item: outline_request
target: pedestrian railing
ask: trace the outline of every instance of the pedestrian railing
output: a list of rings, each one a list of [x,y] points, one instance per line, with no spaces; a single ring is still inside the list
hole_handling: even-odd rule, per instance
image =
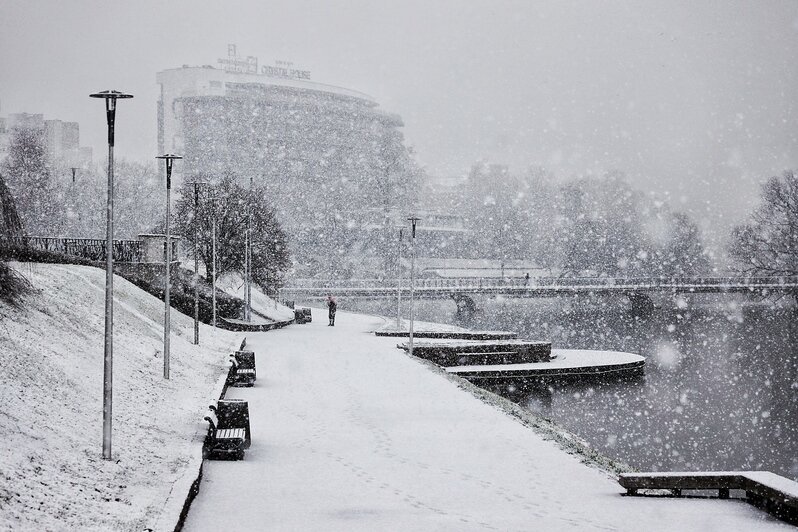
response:
[[[57,253],[93,261],[106,261],[106,243],[105,239],[69,238],[45,237],[25,236],[23,237],[16,237],[8,240],[8,244],[21,248]],[[113,240],[113,259],[117,262],[140,262],[142,257],[142,243],[137,240]]]
[[[588,277],[483,278],[421,278],[414,281],[414,289],[421,291],[460,291],[465,290],[513,292],[536,291],[549,289],[575,290],[600,289],[615,290],[677,289],[681,290],[721,288],[760,290],[764,289],[787,290],[798,289],[798,276],[765,277],[761,276],[719,276],[708,277],[696,276],[692,277]],[[397,279],[295,279],[289,281],[282,289],[287,292],[318,291],[327,290],[332,293],[350,291],[374,291],[397,290],[400,285]],[[402,279],[401,286],[404,291],[409,289],[408,279]]]

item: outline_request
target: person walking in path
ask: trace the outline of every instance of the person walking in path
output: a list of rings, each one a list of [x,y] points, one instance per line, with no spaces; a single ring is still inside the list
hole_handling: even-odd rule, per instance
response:
[[[327,304],[329,311],[329,322],[328,326],[334,326],[336,312],[337,308],[337,304],[335,298],[330,294],[328,293]]]

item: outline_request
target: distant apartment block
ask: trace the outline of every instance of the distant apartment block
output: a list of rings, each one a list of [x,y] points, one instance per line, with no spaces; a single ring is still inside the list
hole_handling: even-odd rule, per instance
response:
[[[0,161],[7,156],[14,130],[26,129],[37,132],[42,138],[48,158],[54,163],[69,166],[86,166],[92,163],[92,148],[80,146],[80,131],[78,122],[66,122],[58,119],[46,120],[43,114],[25,113],[11,113],[7,118],[0,117]]]

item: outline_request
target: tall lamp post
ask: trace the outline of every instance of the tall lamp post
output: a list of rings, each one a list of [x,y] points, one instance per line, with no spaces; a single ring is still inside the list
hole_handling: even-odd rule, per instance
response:
[[[401,286],[402,276],[401,263],[402,255],[403,233],[403,228],[399,227],[398,251],[397,274],[397,331],[400,331],[401,327]]]
[[[216,291],[216,279],[217,257],[216,239],[217,237],[217,204],[216,189],[214,188],[211,198],[213,211],[212,216],[212,324],[215,329],[216,327],[217,310]]]
[[[105,100],[108,131],[108,173],[106,223],[106,272],[105,305],[104,354],[103,407],[103,458],[111,461],[112,425],[113,366],[113,208],[114,186],[114,144],[116,100],[132,98],[132,95],[113,90],[89,94],[93,98],[101,98]]]
[[[247,225],[245,243],[245,321],[251,321],[251,279],[252,245],[252,207],[251,203],[252,197],[253,178],[251,175],[247,204]]]
[[[76,173],[79,168],[77,167],[70,167],[72,177],[71,186],[69,186],[68,199],[65,200],[66,213],[67,219],[67,236],[75,236],[78,230],[75,229],[76,224],[74,220],[76,205],[76,194],[75,190],[76,182]]]
[[[504,276],[505,260],[506,254],[505,256],[504,235],[505,226],[503,223],[499,228],[499,244],[501,252],[500,263],[500,273],[501,275],[500,280],[500,284],[503,285],[505,281]]]
[[[194,256],[194,277],[193,281],[194,287],[194,344],[199,346],[199,309],[198,286],[199,282],[198,265],[199,230],[199,224],[197,223],[199,203],[199,186],[209,184],[205,182],[189,182],[194,188],[194,224],[195,228]],[[215,301],[215,292],[214,299]]]
[[[411,260],[410,283],[410,311],[409,315],[410,319],[409,326],[409,353],[412,357],[414,346],[414,293],[415,271],[415,259],[416,251],[415,246],[416,228],[417,222],[421,219],[413,215],[408,220],[411,224]]]
[[[164,379],[170,379],[170,334],[171,330],[170,321],[170,278],[172,258],[172,250],[170,232],[170,214],[171,192],[171,177],[174,160],[182,159],[182,156],[168,153],[155,158],[165,160],[166,176],[166,205],[165,228],[165,268],[164,327],[164,364],[163,375]]]

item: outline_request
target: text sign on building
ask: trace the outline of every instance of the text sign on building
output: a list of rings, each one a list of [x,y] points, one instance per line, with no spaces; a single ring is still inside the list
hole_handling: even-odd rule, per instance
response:
[[[258,59],[253,56],[249,56],[244,60],[243,60],[232,57],[225,59],[218,59],[218,63],[222,65],[223,70],[226,72],[253,74],[258,74]]]
[[[244,60],[238,58],[237,53],[236,46],[232,44],[228,46],[228,57],[223,59],[218,59],[218,62],[222,67],[225,72],[250,74],[259,74],[271,77],[305,80],[311,80],[310,71],[293,68],[293,62],[276,60],[275,66],[269,66],[263,65],[258,71],[258,58],[253,56],[249,56]]]
[[[265,65],[261,67],[261,74],[271,77],[275,77],[295,79],[311,80],[310,71],[291,68],[287,68],[282,66],[267,66]]]

